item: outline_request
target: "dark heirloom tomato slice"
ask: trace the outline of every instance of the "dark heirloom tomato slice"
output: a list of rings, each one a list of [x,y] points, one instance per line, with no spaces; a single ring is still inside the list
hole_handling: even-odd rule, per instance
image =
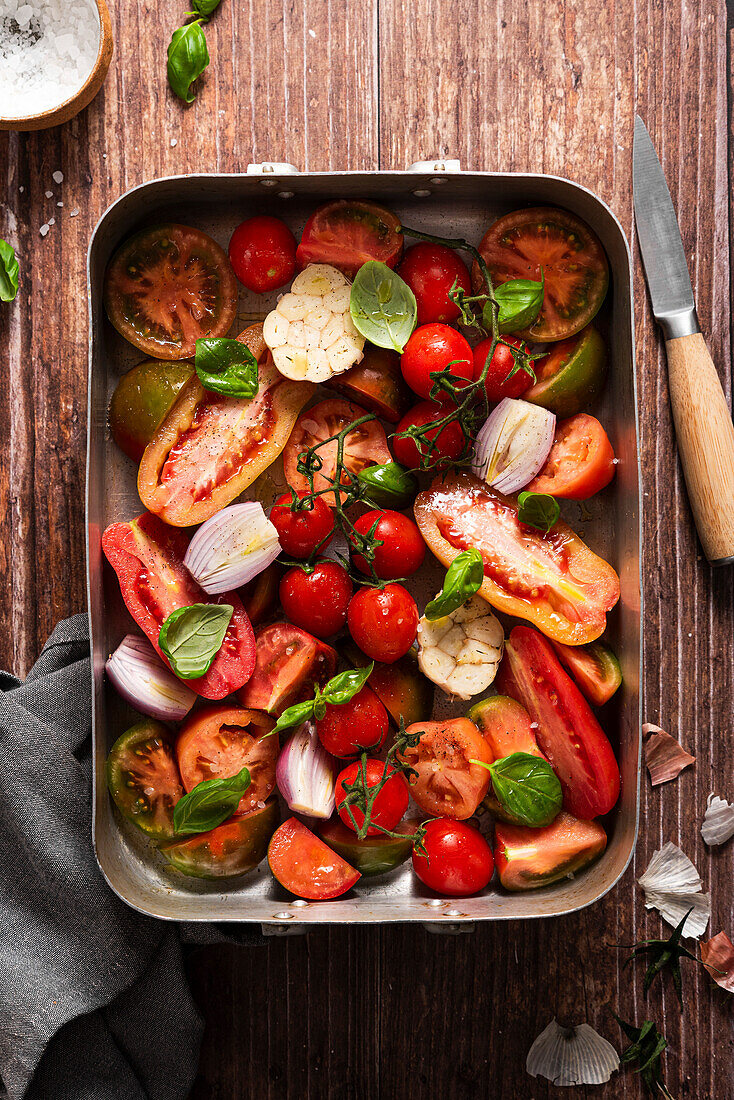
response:
[[[299,897],[311,900],[324,900],[336,898],[352,888],[362,875],[357,871],[293,816],[278,828],[271,840],[268,850],[268,860],[271,871],[278,882],[287,890]]]
[[[547,534],[520,522],[516,499],[500,494],[467,472],[460,472],[435,481],[430,489],[416,498],[415,516],[427,545],[446,567],[460,552],[474,546],[483,556],[485,579],[479,594],[501,612],[528,620],[556,641],[576,645],[597,639],[605,629],[607,612],[618,602],[620,592],[619,579],[613,568],[590,550],[566,524],[559,520]]]
[[[412,839],[417,827],[417,822],[402,822],[396,826],[394,832],[405,834],[398,837],[382,834],[359,840],[353,830],[347,826],[339,819],[331,819],[320,828],[320,836],[333,850],[364,876],[370,876],[388,873],[406,861],[412,852]]]
[[[245,767],[249,770],[251,781],[234,814],[244,814],[266,800],[275,788],[275,769],[279,748],[277,735],[270,736],[274,723],[265,715],[257,711],[237,707],[217,706],[196,711],[182,725],[176,745],[176,754],[184,789],[189,792],[201,782],[235,776]]]
[[[194,371],[190,363],[146,360],[125,373],[118,382],[110,403],[109,418],[111,433],[116,444],[136,463],[140,461],[146,447],[170,409],[184,383],[190,379]]]
[[[233,592],[212,597],[199,587],[183,564],[189,540],[183,532],[170,527],[151,514],[146,513],[133,521],[109,525],[102,537],[102,549],[117,575],[123,599],[131,615],[169,668],[169,662],[158,645],[160,628],[173,610],[199,603],[230,604],[234,609],[223,643],[207,673],[202,677],[185,680],[192,690],[209,699],[220,699],[241,687],[249,679],[255,664],[255,643],[251,625],[238,596]]]
[[[362,362],[328,381],[328,386],[340,394],[361,404],[365,409],[394,424],[398,422],[413,402],[413,396],[403,378],[400,368],[400,358],[397,352],[366,344]]]
[[[197,338],[225,336],[236,316],[238,291],[234,272],[225,251],[203,232],[183,225],[168,224],[143,230],[126,241],[113,256],[105,274],[104,303],[110,321],[125,338],[145,353],[161,359],[175,360],[193,356]]]
[[[537,725],[536,735],[540,748],[550,762],[562,785],[565,809],[581,819],[589,819],[608,813],[619,798],[620,784],[619,769],[610,743],[580,691],[561,666],[549,641],[536,631],[524,626],[514,627],[505,645],[505,651],[496,683],[499,691],[512,697],[523,705]]]
[[[568,212],[557,208],[545,207],[520,210],[506,215],[493,224],[482,239],[478,249],[486,262],[495,287],[511,279],[540,279],[542,269],[545,279],[544,306],[534,324],[519,334],[536,341],[564,340],[578,332],[593,319],[603,302],[609,282],[608,262],[601,243],[586,223]],[[472,273],[475,288],[480,289],[482,283],[478,265],[475,260]]]
[[[145,719],[124,732],[115,742],[108,757],[106,767],[107,783],[115,804],[125,818],[132,822],[151,838],[157,840],[173,837],[173,809],[183,793],[180,777],[174,754],[171,731],[164,725],[151,719]]]
[[[598,420],[586,413],[581,413],[557,423],[552,447],[544,465],[537,476],[528,484],[527,491],[576,500],[586,500],[607,486],[615,475],[615,458],[613,449],[605,430]]]
[[[320,402],[300,414],[283,452],[284,471],[287,484],[301,494],[311,490],[306,475],[298,470],[299,455],[336,434],[367,414],[367,410],[344,399],[332,398]],[[392,461],[384,429],[376,419],[364,423],[346,436],[343,451],[343,461],[347,470],[355,475],[369,466]],[[333,441],[320,447],[316,453],[321,461],[321,467],[314,475],[314,491],[320,492],[329,488],[336,471],[337,442]],[[322,499],[331,506],[335,504],[333,492],[325,492]],[[343,475],[342,484],[349,484],[349,477]]]
[[[280,814],[277,799],[272,799],[264,805],[238,817],[234,817],[212,830],[187,838],[175,840],[160,847],[161,854],[180,872],[187,875],[208,879],[230,878],[244,874],[254,869],[266,857],[268,844],[279,822]]]
[[[425,813],[461,820],[471,817],[487,793],[490,781],[489,771],[475,760],[489,765],[493,760],[492,753],[477,727],[467,717],[439,721],[418,722],[408,727],[407,732],[412,734],[423,732],[417,746],[407,748],[400,758],[418,773],[409,777],[409,786],[415,802]]]
[[[600,640],[584,646],[572,647],[553,642],[554,648],[564,666],[569,670],[580,689],[589,702],[599,707],[611,698],[622,684],[622,675],[620,665],[614,653]]]
[[[550,825],[538,828],[496,822],[494,858],[502,886],[511,891],[533,889],[555,882],[588,865],[604,851],[607,841],[605,830],[598,822],[578,820],[563,810]]]
[[[278,716],[289,706],[313,695],[313,684],[322,684],[336,672],[337,652],[330,646],[298,627],[286,622],[276,622],[256,632],[256,660],[253,675],[237,695],[243,705]]]
[[[251,400],[220,395],[205,390],[196,375],[189,380],[145,451],[138,473],[138,492],[145,506],[173,526],[184,527],[201,523],[233,501],[275,460],[284,447],[299,412],[311,394],[311,383],[286,380],[276,369],[262,339],[262,324],[249,327],[238,337],[260,361],[259,392]]]
[[[522,393],[523,399],[544,407],[555,413],[559,417],[572,416],[590,406],[603,388],[607,370],[607,358],[604,342],[592,324],[574,336],[552,345],[545,357],[534,361],[533,366],[537,382]]]
[[[402,253],[403,243],[399,219],[388,210],[373,202],[341,199],[321,206],[311,216],[306,223],[296,255],[297,261],[302,268],[311,263],[331,264],[352,279],[363,263],[373,260],[384,262],[392,269]]]
[[[501,695],[495,695],[476,704],[469,710],[468,717],[479,729],[488,745],[495,760],[520,752],[536,756],[544,757],[538,746],[529,714],[514,698]]]

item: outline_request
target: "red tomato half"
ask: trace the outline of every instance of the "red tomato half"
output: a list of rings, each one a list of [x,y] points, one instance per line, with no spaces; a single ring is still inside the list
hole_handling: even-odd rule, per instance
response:
[[[325,749],[335,757],[344,758],[355,756],[363,751],[378,752],[382,746],[389,729],[388,712],[372,689],[365,686],[350,700],[343,704],[327,705],[324,717],[316,722],[317,733]]]
[[[401,419],[392,438],[392,447],[396,460],[409,469],[418,469],[421,465],[422,454],[429,458],[426,468],[433,469],[443,468],[461,455],[465,445],[464,434],[457,421],[453,421],[442,428],[430,430],[421,437],[421,449],[411,437],[400,438],[400,434],[412,426],[421,427],[444,418],[453,407],[447,403],[439,406],[429,400],[417,404]],[[428,455],[428,441],[436,443]]]
[[[424,840],[426,855],[414,850],[412,858],[414,872],[427,887],[445,896],[469,896],[477,893],[487,886],[492,877],[494,864],[490,846],[478,830],[462,822],[445,819],[437,819],[428,823]]]
[[[401,772],[392,771],[374,800],[370,819],[372,823],[367,830],[367,836],[381,834],[380,825],[383,829],[394,830],[406,811],[409,803],[408,786]],[[360,776],[366,789],[370,790],[378,787],[383,778],[385,767],[382,761],[371,759],[366,761],[363,769],[362,761],[356,761],[343,770],[337,778],[335,793],[337,811],[344,824],[356,832],[363,825],[365,818],[364,812],[355,805],[343,805],[346,794],[345,784],[352,785]]]
[[[564,807],[577,818],[590,819],[608,813],[616,803],[620,789],[620,774],[612,747],[588,705],[573,681],[562,668],[549,641],[536,631],[526,626],[516,626],[505,644],[505,652],[496,683],[499,691],[514,698],[523,705],[537,726],[535,732],[539,746],[553,767],[563,787]]]
[[[615,475],[615,458],[613,449],[605,430],[597,419],[585,413],[580,413],[558,423],[552,447],[545,464],[534,480],[526,487],[528,491],[553,495],[557,497],[584,501],[607,486]]]
[[[394,268],[402,252],[403,242],[399,219],[388,210],[373,202],[352,200],[338,200],[319,207],[306,223],[297,252],[297,261],[302,268],[311,263],[331,264],[352,279],[363,264],[371,260],[381,261]]]
[[[291,493],[285,493],[276,500],[271,510],[269,518],[276,528],[283,553],[292,558],[307,559],[318,547],[323,550],[331,540],[334,529],[334,521],[331,510],[319,496],[309,502],[308,506],[294,510],[291,508],[292,498]],[[297,494],[302,499],[310,494],[303,491]]]
[[[187,685],[200,695],[210,699],[221,699],[243,686],[251,676],[255,665],[255,643],[252,628],[239,596],[232,592],[213,597],[200,588],[182,563],[190,540],[182,531],[168,526],[155,516],[146,513],[134,520],[110,525],[102,535],[102,549],[117,575],[122,595],[128,610],[165,663],[169,664],[159,645],[160,628],[173,610],[199,603],[231,605],[234,609],[223,643],[207,673],[199,678],[186,680]]]
[[[415,294],[417,305],[417,322],[419,326],[432,322],[452,322],[461,315],[458,306],[450,300],[449,293],[455,284],[467,294],[471,294],[471,280],[468,268],[453,250],[443,245],[421,242],[407,249],[397,271]]]
[[[243,706],[263,711],[278,716],[289,706],[312,696],[313,683],[322,684],[336,672],[337,654],[330,646],[290,623],[276,622],[256,632],[256,660],[254,672],[245,686],[239,691],[238,696]]]
[[[379,579],[389,580],[410,576],[420,568],[425,558],[425,545],[417,525],[409,518],[396,511],[378,509],[366,513],[357,519],[354,525],[356,532],[366,537],[371,531],[374,538],[381,541],[382,545],[376,548],[372,564]],[[360,571],[366,574],[370,573],[369,565],[366,559],[360,554],[355,553],[353,557],[354,563]]]
[[[280,219],[269,216],[255,216],[241,223],[233,232],[229,245],[229,257],[237,277],[244,286],[257,293],[267,293],[284,285],[292,279],[296,269],[296,241],[291,231]]]
[[[353,887],[362,875],[293,816],[278,828],[272,837],[268,850],[268,861],[272,874],[283,887],[298,897],[310,900],[326,900],[338,897]]]
[[[501,343],[496,346],[485,377],[485,387],[489,403],[497,403],[506,397],[518,398],[533,384],[532,377],[527,371],[520,369],[510,377],[515,365],[512,353],[506,345]],[[487,357],[491,348],[492,340],[488,338],[477,345],[473,350],[474,364],[474,379],[478,380],[483,373]],[[521,341],[513,337],[506,336],[502,338],[518,348],[523,346]]]
[[[414,642],[417,632],[419,617],[416,602],[403,586],[392,583],[381,589],[371,588],[362,588],[353,596],[348,609],[348,625],[352,637],[361,650],[374,660],[390,664],[405,655]]]
[[[281,604],[286,615],[299,626],[320,638],[325,638],[337,633],[346,624],[348,608],[353,589],[352,581],[344,568],[338,563],[331,561],[317,562],[310,574],[297,566],[288,571],[281,581],[279,591]]]
[[[424,813],[461,820],[471,817],[486,794],[490,784],[490,773],[481,763],[489,765],[493,760],[492,752],[474,723],[465,717],[439,721],[420,721],[408,727],[407,732],[413,734],[422,733],[417,746],[406,748],[401,758],[416,772],[409,779],[410,790],[416,803]]]
[[[414,392],[424,399],[428,399],[435,381],[430,373],[442,371],[448,367],[454,379],[472,380],[474,369],[472,350],[467,340],[455,329],[446,324],[425,324],[415,330],[408,340],[401,357],[401,369],[405,380]]]
[[[246,813],[268,798],[275,786],[275,770],[279,748],[277,735],[269,736],[274,722],[260,712],[237,707],[218,706],[198,710],[183,723],[176,745],[176,753],[184,789],[189,792],[200,783],[208,780],[226,778],[236,775],[245,767],[249,769],[251,781],[236,810],[236,814]]]

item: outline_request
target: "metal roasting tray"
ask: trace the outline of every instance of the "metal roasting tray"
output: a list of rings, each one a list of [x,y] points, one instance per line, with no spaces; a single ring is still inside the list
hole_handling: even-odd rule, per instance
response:
[[[436,931],[469,931],[475,921],[552,917],[580,909],[603,897],[621,877],[633,853],[637,833],[641,717],[639,691],[641,658],[640,507],[631,258],[625,234],[611,210],[590,191],[563,178],[533,174],[463,173],[457,161],[428,161],[401,172],[300,173],[290,164],[249,165],[246,174],[181,176],[155,180],[127,192],[105,212],[92,235],[88,258],[90,329],[87,480],[86,487],[88,597],[93,663],[94,798],[93,833],[98,864],[112,889],[134,909],[166,920],[256,921],[273,935],[304,931],[313,924],[420,922]],[[136,492],[135,466],[112,443],[107,422],[108,403],[119,375],[144,357],[115,333],[104,314],[101,290],[106,263],[120,242],[142,226],[173,220],[205,229],[226,248],[231,231],[242,220],[257,213],[276,213],[298,233],[316,205],[336,197],[369,197],[390,206],[408,226],[477,243],[490,223],[502,213],[526,205],[558,205],[576,213],[592,226],[604,245],[611,266],[611,291],[597,321],[610,346],[610,371],[603,399],[596,412],[608,431],[620,463],[612,486],[584,505],[564,504],[563,515],[599,554],[611,560],[621,578],[621,600],[609,618],[608,637],[621,662],[624,684],[600,717],[617,751],[622,775],[621,799],[608,820],[609,844],[602,858],[577,876],[545,888],[517,894],[504,893],[495,880],[481,895],[466,899],[437,900],[416,880],[409,863],[372,883],[364,879],[348,896],[324,903],[295,900],[271,877],[265,860],[256,871],[227,885],[187,878],[167,866],[137,830],[123,822],[112,805],[105,783],[105,757],[113,741],[137,716],[105,683],[104,660],[134,625],[124,607],[114,573],[103,559],[99,537],[109,523],[134,517],[143,510]],[[278,295],[258,299],[243,290],[240,300],[241,329],[273,305]],[[269,503],[278,489],[278,474],[271,468],[247,493]],[[441,585],[438,565],[419,592],[426,600]],[[441,708],[441,713],[465,713],[466,704]]]

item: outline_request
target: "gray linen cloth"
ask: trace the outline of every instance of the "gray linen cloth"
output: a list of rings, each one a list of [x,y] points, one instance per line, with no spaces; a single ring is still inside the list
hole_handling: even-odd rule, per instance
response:
[[[93,854],[90,831],[91,795],[91,681],[87,619],[80,614],[58,625],[25,682],[0,671],[0,1099],[19,1100],[182,1100],[189,1094],[196,1072],[203,1024],[190,994],[183,967],[182,941],[203,944],[225,939],[215,926],[172,924],[141,916],[120,901],[103,880]],[[259,933],[240,925],[237,943],[262,943]]]

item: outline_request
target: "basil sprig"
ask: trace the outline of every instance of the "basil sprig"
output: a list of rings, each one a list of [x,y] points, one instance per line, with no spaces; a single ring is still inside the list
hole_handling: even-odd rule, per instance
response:
[[[168,659],[175,674],[184,679],[200,678],[208,671],[221,647],[234,610],[233,606],[228,604],[205,604],[201,603],[179,608],[170,614],[161,627],[159,635],[159,646]]]
[[[218,6],[221,0],[192,0],[192,9],[200,15],[206,17],[211,16]]]
[[[367,666],[342,672],[333,677],[321,688],[314,684],[314,698],[286,708],[278,720],[272,732],[276,733],[300,724],[313,718],[320,721],[325,715],[327,705],[340,705],[349,702],[365,685],[375,666],[371,661]]]
[[[551,494],[542,494],[526,491],[519,494],[518,499],[518,519],[523,523],[548,533],[557,521],[560,515],[560,507],[556,499]]]
[[[539,827],[549,824],[562,809],[562,788],[559,780],[548,760],[527,753],[517,752],[493,762],[488,767],[495,796],[503,809],[511,818],[521,824],[532,827]]]
[[[402,466],[394,461],[383,464],[366,467],[357,474],[358,481],[364,490],[363,499],[381,508],[401,509],[413,500],[418,490],[418,480]]]
[[[176,803],[173,814],[173,823],[175,834],[192,834],[204,832],[214,828],[221,824],[231,816],[237,808],[242,796],[250,786],[251,778],[249,770],[244,766],[235,776],[202,781]]]
[[[368,261],[359,269],[352,285],[350,296],[350,311],[353,322],[359,333],[375,345],[402,353],[405,345],[416,325],[417,315],[417,304],[412,290],[401,277],[384,263],[377,261]]]
[[[4,240],[0,238],[0,302],[10,302],[16,297],[18,286],[19,264],[13,247]]]
[[[446,574],[441,593],[428,603],[424,613],[426,618],[431,621],[444,617],[458,608],[478,591],[484,581],[484,567],[481,553],[473,547],[460,553],[452,562]]]
[[[202,338],[196,340],[195,369],[201,383],[208,390],[227,396],[251,399],[257,394],[259,386],[257,360],[250,350],[238,340],[223,338]]]
[[[542,308],[544,299],[544,272],[541,268],[541,282],[525,279],[509,280],[494,288],[494,298],[499,305],[498,324],[501,333],[513,333],[530,327],[536,320]],[[483,318],[485,325],[491,329],[491,314],[486,313],[492,309],[491,300],[484,305]]]
[[[210,63],[210,59],[205,35],[202,28],[203,18],[199,18],[177,29],[173,34],[167,53],[167,71],[169,83],[174,93],[187,104],[193,102],[196,93],[191,90],[191,85],[201,74]]]

